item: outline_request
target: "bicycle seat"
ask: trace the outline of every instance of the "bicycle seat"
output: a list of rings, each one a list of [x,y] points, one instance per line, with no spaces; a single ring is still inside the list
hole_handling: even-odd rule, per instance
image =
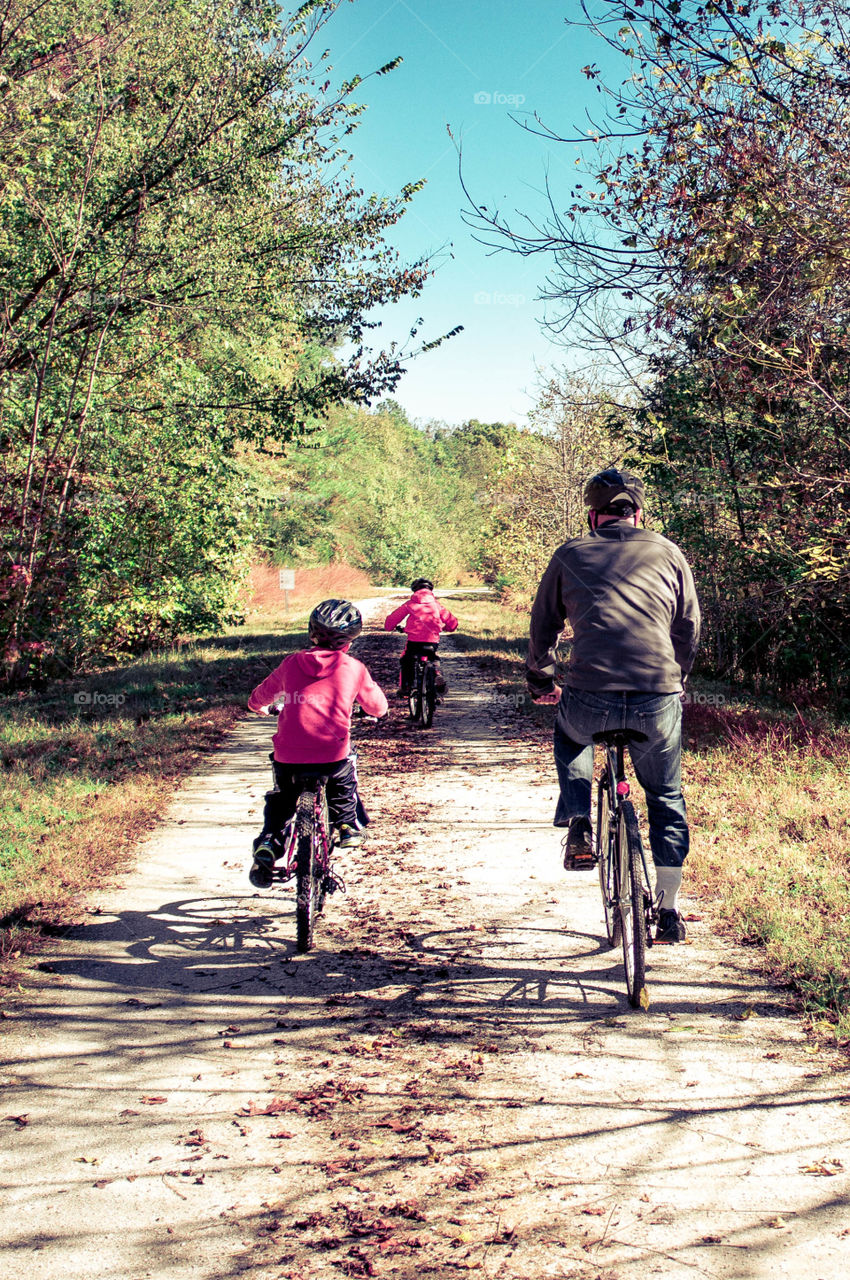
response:
[[[592,735],[593,742],[611,746],[624,745],[631,742],[635,743],[648,741],[648,736],[640,731],[627,729],[609,730],[598,732]]]
[[[292,770],[291,776],[300,790],[309,790],[316,791],[320,785],[325,787],[330,777],[325,773],[296,771]]]

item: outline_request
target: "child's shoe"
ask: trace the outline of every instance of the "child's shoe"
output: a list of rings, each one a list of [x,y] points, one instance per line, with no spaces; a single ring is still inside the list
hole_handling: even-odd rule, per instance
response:
[[[249,873],[249,880],[254,887],[264,889],[270,887],[273,881],[273,871],[276,855],[270,840],[260,840],[254,850],[254,861]]]
[[[341,849],[345,849],[359,847],[363,842],[363,836],[355,827],[349,824],[340,824],[338,828],[339,835],[338,846]]]

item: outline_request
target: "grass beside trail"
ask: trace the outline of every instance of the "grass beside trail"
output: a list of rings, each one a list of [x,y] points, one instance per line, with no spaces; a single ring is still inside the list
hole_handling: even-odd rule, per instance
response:
[[[708,895],[718,924],[739,942],[757,947],[771,978],[794,989],[817,1034],[850,1044],[850,727],[832,722],[825,713],[762,704],[725,693],[725,702],[718,699],[718,687],[694,681],[694,691],[708,696],[708,702],[687,706],[684,712],[684,783],[692,834],[692,850],[685,869],[685,890]],[[552,727],[553,709],[535,708],[527,697],[524,674],[528,616],[487,600],[458,598],[450,605],[461,619],[457,642],[496,683],[498,693],[529,715],[529,725]]]
[[[250,689],[276,666],[284,652],[307,645],[303,616],[272,629],[267,618],[252,628],[72,680],[51,683],[46,691],[7,696],[0,703],[0,973],[14,973],[18,957],[38,948],[39,935],[72,920],[79,891],[96,886],[124,860],[125,853],[162,813],[177,780],[192,770],[201,756],[213,748],[244,708]]]

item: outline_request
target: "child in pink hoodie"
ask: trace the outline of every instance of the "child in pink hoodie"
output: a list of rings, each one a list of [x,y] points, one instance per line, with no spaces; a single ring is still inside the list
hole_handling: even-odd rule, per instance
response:
[[[407,617],[406,629],[407,643],[400,660],[400,681],[398,693],[399,697],[407,697],[412,685],[415,659],[420,653],[430,653],[434,660],[437,676],[437,689],[444,693],[446,686],[436,657],[441,632],[445,630],[451,632],[457,628],[458,620],[444,607],[440,605],[435,596],[433,582],[424,578],[418,578],[411,584],[412,596],[386,617],[384,630],[391,631]]]
[[[278,790],[267,794],[263,831],[254,843],[254,861],[249,878],[258,887],[268,887],[272,880],[272,867],[280,852],[275,840],[294,812],[297,799],[296,773],[326,776],[329,817],[340,833],[339,848],[352,847],[362,842],[360,830],[367,820],[359,802],[355,764],[350,741],[350,718],[355,701],[370,716],[382,717],[389,710],[386,697],[363,664],[348,654],[350,643],[363,630],[360,612],[351,602],[333,599],[322,602],[313,611],[308,622],[312,648],[290,654],[251,694],[248,707],[259,714],[270,714],[273,706],[279,707],[277,731],[273,738],[273,766]]]

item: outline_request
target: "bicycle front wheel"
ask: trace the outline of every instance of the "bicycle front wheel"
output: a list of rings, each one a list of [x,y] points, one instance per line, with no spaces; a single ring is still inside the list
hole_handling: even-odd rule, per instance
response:
[[[306,953],[313,945],[313,932],[320,891],[316,861],[316,794],[307,790],[299,796],[296,813],[297,831],[296,874],[296,946],[299,953]]]
[[[619,907],[619,846],[617,829],[611,830],[607,774],[603,774],[598,787],[597,812],[596,847],[598,858],[598,868],[603,905],[607,939],[610,947],[614,948],[621,942],[622,934]]]
[[[432,726],[436,702],[436,675],[433,665],[429,662],[424,670],[422,704],[422,722],[425,729]]]
[[[641,995],[645,988],[646,966],[646,931],[642,849],[637,817],[631,801],[623,801],[620,812],[619,827],[620,861],[620,891],[619,896],[625,975],[629,1002],[632,1007],[640,1007]]]

